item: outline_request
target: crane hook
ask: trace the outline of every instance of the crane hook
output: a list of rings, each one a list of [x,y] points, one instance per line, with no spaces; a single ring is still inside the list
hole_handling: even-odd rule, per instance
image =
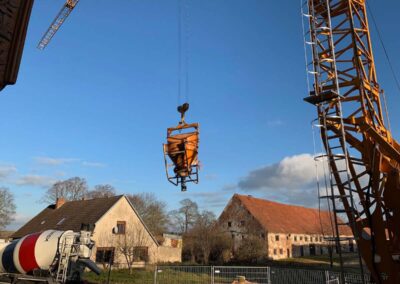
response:
[[[178,123],[181,125],[186,124],[185,121],[185,113],[189,108],[189,104],[187,103],[185,103],[183,104],[179,106],[178,106],[177,110],[180,114],[181,112],[181,121]]]

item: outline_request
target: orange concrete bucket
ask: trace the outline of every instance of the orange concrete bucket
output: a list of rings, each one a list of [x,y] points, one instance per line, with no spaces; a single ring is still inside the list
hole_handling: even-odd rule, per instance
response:
[[[197,122],[192,124],[183,124],[173,128],[168,128],[167,133],[167,143],[165,146],[165,150],[170,158],[174,165],[174,171],[177,176],[182,177],[186,177],[190,176],[193,166],[197,166],[198,162],[198,154],[199,134],[198,130],[199,126]],[[183,133],[173,134],[173,132],[178,131],[184,131],[190,130],[191,127],[193,131]]]

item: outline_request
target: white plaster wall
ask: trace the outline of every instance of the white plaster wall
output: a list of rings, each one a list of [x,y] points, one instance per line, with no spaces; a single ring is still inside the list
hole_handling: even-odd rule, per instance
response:
[[[146,232],[145,237],[145,244],[148,248],[149,254],[149,263],[154,263],[158,261],[158,249],[157,245],[145,228],[141,221],[135,213],[125,197],[121,197],[114,205],[95,225],[95,229],[92,238],[96,243],[96,247],[115,247],[117,243],[117,239],[120,235],[113,234],[113,228],[117,226],[117,221],[125,221],[127,233],[129,233],[129,228],[136,228],[142,232]],[[126,264],[124,256],[117,252],[114,261],[114,262],[121,265]],[[92,255],[92,259],[95,261],[96,251],[94,248]]]

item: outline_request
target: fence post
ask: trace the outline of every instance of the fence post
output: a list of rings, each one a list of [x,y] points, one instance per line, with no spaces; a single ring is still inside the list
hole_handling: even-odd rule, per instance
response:
[[[215,266],[212,266],[210,267],[211,271],[210,272],[211,276],[210,274],[211,278],[210,281],[211,279],[211,284],[214,284],[214,270],[215,272],[214,267]]]
[[[267,283],[270,284],[271,284],[271,271],[270,267],[267,267]]]
[[[159,266],[155,265],[154,278],[153,284],[157,284],[157,279],[158,267]]]

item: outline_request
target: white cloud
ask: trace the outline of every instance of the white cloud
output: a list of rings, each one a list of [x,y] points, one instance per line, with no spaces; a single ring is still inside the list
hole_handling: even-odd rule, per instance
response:
[[[274,119],[276,120],[271,120],[267,122],[267,125],[270,127],[274,127],[281,126],[285,123],[280,119]]]
[[[236,184],[227,184],[223,186],[222,189],[223,191],[232,192],[238,189],[238,185]]]
[[[18,213],[14,216],[14,220],[5,228],[8,230],[17,230],[30,220],[33,216]]]
[[[209,181],[216,180],[218,179],[218,175],[216,174],[211,173],[209,174],[204,175],[204,179],[207,180],[211,180]]]
[[[3,180],[7,178],[13,174],[17,172],[17,168],[15,166],[9,165],[2,165],[4,166],[0,166],[0,180]]]
[[[82,166],[89,167],[101,168],[106,167],[106,164],[102,163],[96,162],[83,161],[82,164]]]
[[[71,163],[79,161],[79,159],[73,158],[62,158],[44,157],[34,157],[35,161],[39,164],[49,166],[56,166],[68,163]]]
[[[315,170],[315,163],[313,157],[309,154],[302,154],[289,157],[285,157],[284,159],[277,163],[260,168],[252,171],[237,184],[243,190],[259,190],[280,188],[295,189],[301,187],[309,187],[315,180],[316,173]]]
[[[48,187],[54,184],[54,183],[58,181],[52,177],[47,176],[33,175],[24,175],[26,176],[22,176],[15,181],[15,184],[19,186],[33,186]]]
[[[219,192],[189,192],[185,194],[188,195],[192,197],[197,202],[198,200],[200,208],[207,210],[214,210],[218,211],[225,207],[231,195],[230,193],[222,191],[217,191]]]
[[[318,195],[316,181],[316,166],[313,156],[309,154],[298,154],[300,155],[289,156],[276,163],[265,166],[251,171],[235,185],[228,185],[223,189],[226,191],[233,191],[238,190],[247,194],[255,194],[253,196],[268,199],[274,201],[306,206],[313,207],[318,206]],[[318,162],[320,175],[324,174],[322,166],[324,162]]]

